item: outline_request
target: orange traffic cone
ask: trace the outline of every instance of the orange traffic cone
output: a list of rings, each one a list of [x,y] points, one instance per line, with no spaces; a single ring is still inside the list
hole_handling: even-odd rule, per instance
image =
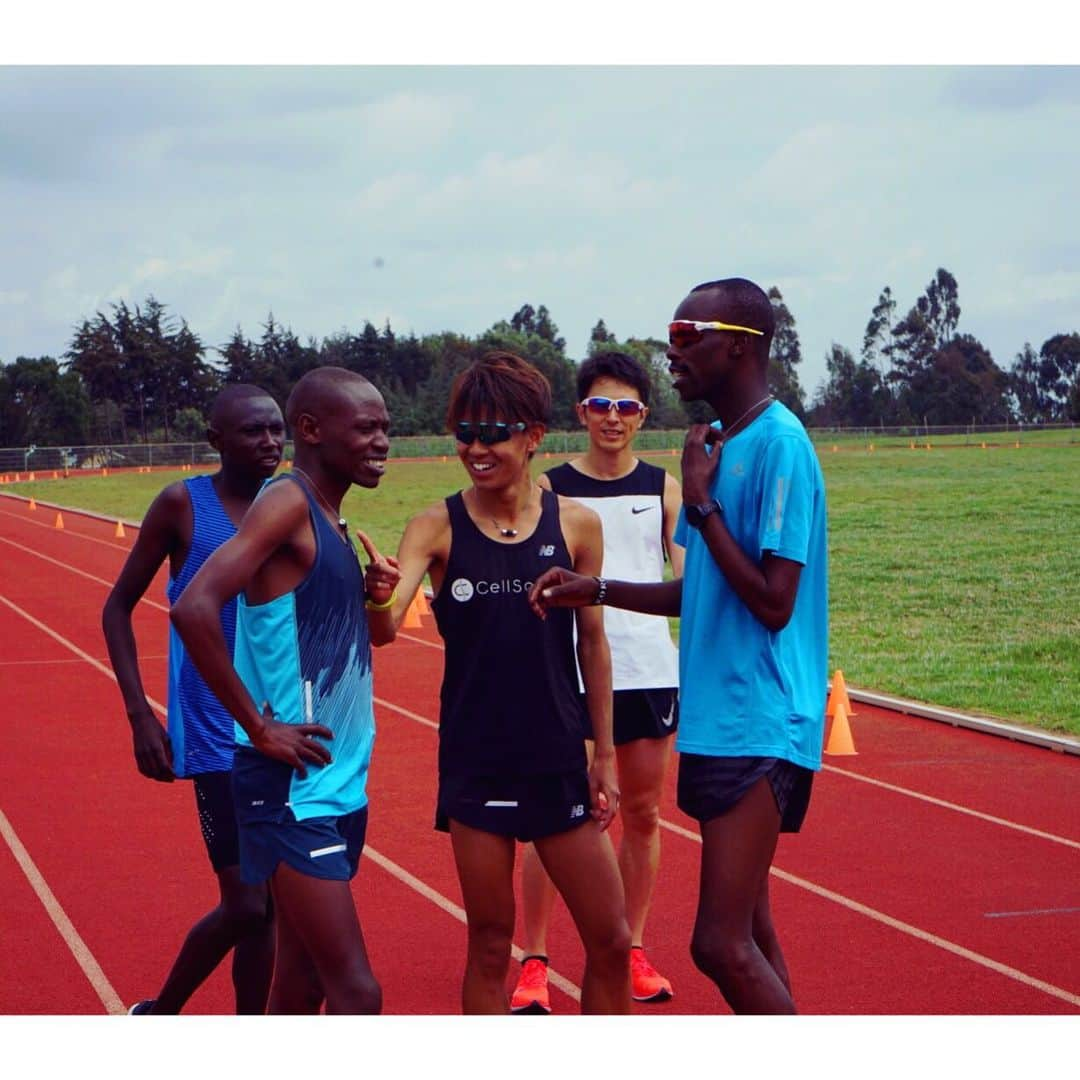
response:
[[[58,512],[55,519],[54,526],[57,529],[64,529],[64,524],[62,516],[62,513]]]
[[[408,606],[402,621],[401,627],[407,629],[416,629],[422,627],[422,622],[415,596]]]
[[[36,503],[33,497],[30,497],[29,502],[29,511],[35,511],[37,507],[36,508]]]
[[[34,472],[30,472],[28,476],[28,481],[33,482],[36,480],[36,475]]]
[[[115,538],[125,538],[126,535],[123,524],[121,520],[117,520],[114,535]]]
[[[414,602],[418,613],[422,616],[431,614],[431,609],[422,585],[417,591],[415,595]]]
[[[839,701],[835,703],[832,723],[827,744],[824,751],[828,755],[838,756],[845,755],[857,755],[848,721],[847,710],[843,703]]]
[[[826,716],[831,717],[835,715],[835,708],[836,704],[842,704],[846,710],[848,715],[853,715],[855,711],[852,707],[842,670],[837,669],[834,675],[827,701],[826,710]]]

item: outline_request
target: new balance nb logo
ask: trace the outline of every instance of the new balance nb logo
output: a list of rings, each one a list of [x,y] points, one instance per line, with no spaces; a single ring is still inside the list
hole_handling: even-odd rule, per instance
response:
[[[583,804],[576,804],[570,808],[570,818],[574,819],[582,817],[585,815],[585,808]]]
[[[541,545],[539,549],[539,555],[549,557],[554,555],[555,547],[553,544],[548,544],[544,545]]]
[[[635,515],[639,514],[653,508],[654,507],[650,505],[643,507],[631,507],[631,513]]]

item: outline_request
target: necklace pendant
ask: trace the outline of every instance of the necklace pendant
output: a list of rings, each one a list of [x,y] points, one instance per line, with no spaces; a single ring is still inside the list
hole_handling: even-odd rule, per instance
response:
[[[338,524],[339,528],[344,532],[347,533],[347,521],[343,517],[339,517]]]
[[[518,529],[499,527],[500,534],[506,538],[515,538],[518,534]]]

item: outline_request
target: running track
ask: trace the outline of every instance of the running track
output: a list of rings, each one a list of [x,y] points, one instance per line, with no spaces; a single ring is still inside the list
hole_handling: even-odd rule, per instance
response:
[[[781,838],[770,886],[800,1011],[815,1014],[1080,1014],[1080,761],[1076,757],[857,704],[851,723],[858,756],[825,758],[803,834]],[[154,784],[136,774],[119,694],[111,676],[100,628],[100,609],[132,541],[115,537],[113,524],[67,512],[58,530],[55,510],[0,497],[0,681],[5,719],[0,766],[0,1014],[103,1014],[154,993],[189,926],[216,901],[187,783]],[[429,617],[423,626],[376,654],[377,741],[370,785],[372,809],[367,848],[353,889],[388,1014],[455,1014],[466,935],[448,839],[432,830],[441,649]],[[675,983],[676,999],[663,1006],[634,1006],[643,1015],[727,1013],[717,992],[691,965],[687,945],[694,910],[699,844],[692,822],[675,809],[672,775],[662,805],[664,852],[647,942],[652,959]],[[135,614],[147,692],[164,701],[167,625],[162,574]],[[583,957],[565,909],[558,907],[550,939],[556,1013],[574,1013]],[[232,994],[225,964],[191,1001],[190,1013],[229,1013]]]

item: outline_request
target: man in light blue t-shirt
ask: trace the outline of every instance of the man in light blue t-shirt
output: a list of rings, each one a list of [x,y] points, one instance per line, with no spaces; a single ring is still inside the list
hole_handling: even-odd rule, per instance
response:
[[[817,456],[799,420],[769,393],[767,371],[775,318],[768,296],[751,281],[735,278],[698,285],[679,305],[669,326],[669,370],[682,401],[706,401],[720,418],[711,425],[693,425],[686,436],[682,460],[683,509],[674,538],[686,548],[684,577],[668,583],[640,584],[579,577],[561,569],[547,573],[535,583],[529,599],[540,616],[548,607],[599,604],[680,617],[680,705],[678,802],[681,810],[698,820],[702,839],[702,870],[691,952],[697,966],[714,981],[736,1013],[794,1013],[789,975],[770,915],[767,877],[780,832],[798,832],[808,807],[813,773],[821,765],[827,673],[827,545],[825,491]]]

